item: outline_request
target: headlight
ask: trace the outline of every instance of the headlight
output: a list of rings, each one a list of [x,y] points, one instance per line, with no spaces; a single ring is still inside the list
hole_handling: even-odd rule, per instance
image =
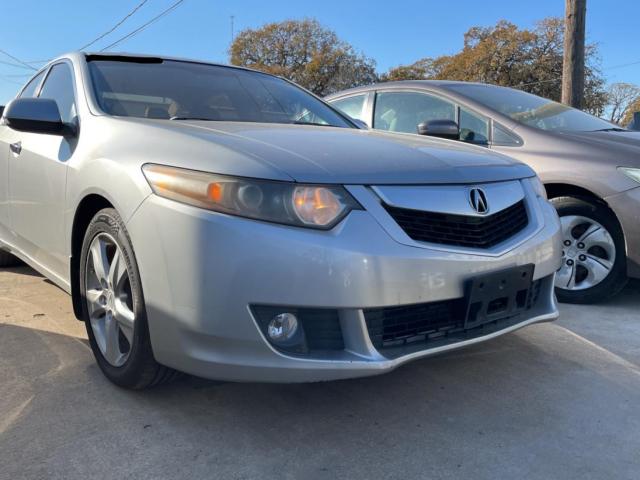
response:
[[[540,180],[538,176],[534,176],[536,177],[531,177],[530,176],[529,181],[536,195],[544,199],[547,199],[547,193],[543,183]]]
[[[310,185],[227,176],[153,164],[146,164],[141,168],[155,195],[198,207],[223,213],[271,222],[323,229],[329,229],[339,222],[350,210],[361,208],[343,187],[324,185]]]
[[[619,172],[620,171],[628,177],[635,181],[640,183],[640,169],[636,168],[622,167],[618,167]]]

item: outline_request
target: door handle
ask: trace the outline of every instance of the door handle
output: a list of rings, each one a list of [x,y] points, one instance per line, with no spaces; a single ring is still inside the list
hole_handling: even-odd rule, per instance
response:
[[[22,148],[21,141],[19,141],[9,145],[11,152],[12,152],[16,155],[19,155],[21,152]]]

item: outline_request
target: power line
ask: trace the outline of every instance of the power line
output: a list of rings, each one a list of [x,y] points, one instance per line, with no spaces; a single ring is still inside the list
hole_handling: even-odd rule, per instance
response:
[[[523,83],[516,85],[511,86],[514,88],[536,85],[545,83],[549,83],[561,81],[563,77],[555,77],[557,78],[526,83]],[[611,70],[640,64],[640,60],[636,61],[615,65],[603,68],[602,72]]]
[[[0,60],[0,64],[1,64],[17,68],[25,69],[29,69],[21,64],[9,62]]]
[[[0,49],[0,52],[13,60],[26,67],[33,70],[37,70],[38,69],[14,56],[10,54],[4,50]]]
[[[108,45],[100,50],[102,52],[111,48],[132,37],[139,33],[158,20],[171,12],[184,2],[184,0],[178,0],[169,7],[153,18],[136,29],[112,43]]]
[[[94,44],[117,29],[121,25],[129,18],[137,12],[148,0],[142,0],[140,3],[117,23],[111,28],[107,31],[103,33],[95,39],[79,48],[78,50],[83,50]]]

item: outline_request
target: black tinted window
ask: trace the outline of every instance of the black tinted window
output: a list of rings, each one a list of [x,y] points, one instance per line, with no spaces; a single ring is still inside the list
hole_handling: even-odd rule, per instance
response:
[[[19,98],[31,98],[35,97],[36,90],[40,83],[45,72],[45,70],[36,75],[26,86],[21,93]]]
[[[299,88],[279,78],[256,72],[221,66],[167,60],[136,62],[108,60],[91,60],[89,64],[95,94],[102,110],[107,114],[161,119],[180,118],[190,118],[208,120],[279,123],[308,123],[346,127],[353,126],[318,99]]]
[[[52,99],[56,101],[61,117],[64,122],[72,122],[76,115],[74,89],[71,68],[65,63],[61,63],[53,66],[45,81],[39,97]]]

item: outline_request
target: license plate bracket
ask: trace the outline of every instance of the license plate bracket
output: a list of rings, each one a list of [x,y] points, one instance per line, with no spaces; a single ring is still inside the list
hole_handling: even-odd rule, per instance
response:
[[[470,280],[467,287],[467,311],[465,319],[465,329],[473,328],[484,324],[513,316],[526,309],[529,302],[533,280],[534,267],[533,263],[503,270],[479,275]]]

